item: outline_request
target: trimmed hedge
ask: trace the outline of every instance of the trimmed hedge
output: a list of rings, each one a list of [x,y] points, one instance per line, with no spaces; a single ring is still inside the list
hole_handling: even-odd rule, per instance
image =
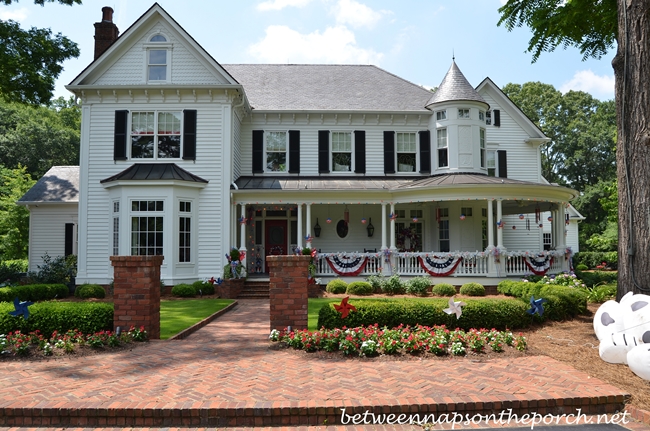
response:
[[[66,298],[69,294],[69,288],[64,284],[30,284],[32,285],[15,286],[0,288],[0,302],[9,302],[13,303],[14,299],[18,297],[20,301],[40,301],[49,300],[57,298]]]
[[[576,267],[581,264],[586,265],[590,269],[596,269],[597,266],[602,264],[602,262],[606,262],[608,267],[612,269],[617,269],[618,265],[618,255],[616,251],[610,252],[578,252],[573,255],[573,265]]]
[[[372,294],[374,290],[371,284],[367,282],[361,281],[356,281],[349,284],[346,289],[346,294],[357,295],[368,295]]]
[[[589,272],[583,272],[576,269],[575,273],[578,278],[588,287],[593,287],[600,284],[609,284],[617,281],[618,277],[618,272],[605,272],[601,271]]]
[[[215,292],[215,288],[213,284],[207,281],[198,280],[192,284],[192,286],[195,290],[196,294],[199,294],[199,290],[201,291],[203,295],[213,295]]]
[[[443,296],[448,297],[456,295],[456,289],[453,285],[446,283],[441,283],[434,285],[432,288],[432,294],[435,296]]]
[[[19,330],[25,334],[38,330],[48,339],[54,331],[63,332],[76,329],[85,334],[90,334],[104,330],[113,330],[113,304],[96,302],[92,303],[70,302],[60,302],[50,301],[37,303],[29,307],[30,317],[26,321],[22,316],[14,317],[8,313],[14,310],[13,304],[0,303],[0,334],[5,334]]]
[[[461,295],[474,296],[485,296],[486,294],[485,288],[482,284],[470,282],[471,283],[466,283],[461,286],[459,292]]]
[[[322,307],[319,313],[318,327],[324,327],[329,329],[347,327],[367,326],[377,324],[381,327],[393,328],[401,324],[413,326],[419,324],[426,326],[445,325],[450,328],[461,328],[467,330],[474,328],[493,328],[501,330],[528,327],[533,319],[526,312],[528,305],[520,300],[516,299],[485,299],[467,300],[460,318],[458,320],[455,314],[448,315],[442,310],[448,307],[448,301],[443,299],[415,300],[387,300],[364,300],[353,303],[358,310],[350,313],[347,318],[342,319],[340,313],[335,310],[332,304]]]
[[[97,284],[84,284],[76,287],[74,294],[75,297],[83,299],[94,298],[105,298],[106,293],[103,287]]]
[[[344,280],[336,278],[338,279],[331,280],[328,284],[327,283],[326,290],[328,293],[337,294],[345,293],[348,285]]]
[[[544,298],[549,302],[544,303],[544,317],[553,320],[564,320],[587,312],[587,296],[583,290],[573,288],[564,286],[540,284],[506,280],[499,283],[497,287],[497,291],[505,295],[517,297],[524,301],[528,306],[532,295],[535,299]]]

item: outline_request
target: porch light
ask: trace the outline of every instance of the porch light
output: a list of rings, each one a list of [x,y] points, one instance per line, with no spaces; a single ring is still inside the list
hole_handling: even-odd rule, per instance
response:
[[[371,222],[371,217],[369,220],[369,223],[367,227],[368,237],[372,237],[374,233],[375,228],[374,227]]]
[[[314,231],[315,237],[320,237],[321,231],[321,227],[318,222],[318,218],[317,217],[317,222],[313,229]]]

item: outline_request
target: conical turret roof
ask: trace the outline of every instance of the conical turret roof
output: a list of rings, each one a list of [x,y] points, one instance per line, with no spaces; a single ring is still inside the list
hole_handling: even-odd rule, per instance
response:
[[[489,109],[489,105],[467,80],[454,61],[452,59],[452,64],[443,81],[425,106],[427,109],[431,109],[431,105],[444,102],[455,101],[471,101],[483,103]]]

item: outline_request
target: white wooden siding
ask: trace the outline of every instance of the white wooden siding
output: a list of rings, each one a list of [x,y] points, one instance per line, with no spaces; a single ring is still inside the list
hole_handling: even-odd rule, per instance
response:
[[[242,175],[241,166],[242,162],[241,161],[241,122],[239,116],[235,114],[233,117],[232,126],[233,124],[233,133],[232,152],[233,158],[232,162],[233,168],[233,175],[232,177],[233,181],[240,177]]]
[[[505,223],[503,235],[504,247],[509,250],[516,251],[536,251],[543,250],[543,239],[542,235],[543,231],[535,221],[535,214],[526,214],[530,222],[530,231],[526,227],[526,219],[520,220],[518,215],[507,215],[502,218]],[[517,229],[512,229],[514,225]]]
[[[42,257],[46,254],[53,258],[65,255],[65,224],[70,223],[78,224],[78,204],[74,203],[67,204],[51,204],[35,206],[30,206],[30,235],[29,258],[29,271],[37,271],[39,266],[43,264]]]

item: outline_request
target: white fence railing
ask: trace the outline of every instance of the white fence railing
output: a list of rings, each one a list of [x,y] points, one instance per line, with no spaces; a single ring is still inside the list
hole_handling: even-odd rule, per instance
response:
[[[349,257],[366,257],[367,261],[364,268],[357,276],[363,276],[376,275],[382,273],[382,253],[319,253],[316,258],[315,265],[316,263],[316,276],[330,276],[334,277],[339,276],[332,268],[326,258],[330,256]]]
[[[520,276],[531,274],[532,272],[526,261],[530,255],[540,258],[540,259],[549,256],[553,258],[547,272],[549,274],[556,274],[564,271],[565,269],[565,256],[560,253],[541,253],[537,256],[534,252],[527,255],[515,252],[506,254],[508,255],[501,257],[506,259],[506,275],[511,276],[511,275]]]

